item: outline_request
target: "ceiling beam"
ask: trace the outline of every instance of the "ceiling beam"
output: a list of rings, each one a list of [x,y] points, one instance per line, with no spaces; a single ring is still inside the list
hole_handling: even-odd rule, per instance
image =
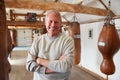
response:
[[[89,7],[80,5],[71,4],[56,2],[38,2],[31,0],[26,1],[26,0],[25,1],[17,0],[17,2],[15,2],[12,0],[5,0],[5,4],[6,8],[15,8],[24,9],[39,10],[57,10],[61,12],[71,12],[75,13],[88,14],[92,15],[105,16],[107,15],[107,10],[98,8]]]
[[[31,22],[23,21],[7,21],[6,25],[9,26],[22,26],[35,27],[41,27],[39,26],[44,25],[44,22],[39,21],[35,22]]]
[[[44,26],[44,22],[40,21],[33,22],[21,21],[7,21],[6,25],[9,26],[17,26],[15,27],[19,26],[18,27],[23,26],[27,27],[25,26],[32,27],[39,27]],[[62,24],[68,24],[70,22],[62,22]]]
[[[93,19],[81,22],[79,23],[81,24],[85,24],[97,22],[105,21],[106,18],[101,18],[99,19]],[[112,17],[114,19],[120,19],[120,15]]]

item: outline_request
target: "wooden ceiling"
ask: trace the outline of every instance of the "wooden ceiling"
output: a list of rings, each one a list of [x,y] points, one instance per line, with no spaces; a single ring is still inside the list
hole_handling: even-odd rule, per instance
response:
[[[69,3],[60,2],[65,0],[5,0],[5,4],[6,8],[17,9],[21,9],[36,10],[40,11],[53,10],[57,10],[61,12],[66,12],[70,13],[69,12],[81,14],[93,15],[100,16],[106,16],[108,12],[108,8],[107,7],[103,2],[102,0],[98,0],[104,7],[104,9],[94,7],[90,7],[83,5],[81,5],[84,0],[79,1],[81,0],[79,0],[78,3],[73,4],[72,2],[71,4]],[[20,21],[14,22],[8,21],[7,24],[13,26],[23,26],[27,25],[25,26],[30,26],[30,24],[25,22]],[[24,16],[21,14],[15,14],[14,12],[14,15],[21,16],[21,15]],[[116,16],[115,15],[111,10],[112,16]],[[42,22],[38,22],[42,25],[45,23]],[[37,23],[35,23],[35,26],[39,24]],[[22,24],[24,25],[19,25]],[[71,1],[73,0],[69,0]]]
[[[42,2],[31,0],[5,0],[6,9],[7,8],[15,8],[24,9],[39,10],[57,10],[61,12],[72,12],[76,13],[89,14],[93,15],[106,16],[107,14],[107,10],[105,9],[96,8],[84,6],[83,5],[71,4],[64,3],[58,2]]]

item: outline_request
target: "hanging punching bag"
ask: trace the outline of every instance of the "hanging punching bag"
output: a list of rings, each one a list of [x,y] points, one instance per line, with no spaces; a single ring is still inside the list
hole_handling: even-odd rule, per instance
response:
[[[108,14],[105,20],[105,23],[104,24],[98,40],[98,48],[101,53],[103,57],[103,60],[100,67],[101,70],[104,74],[109,75],[113,74],[115,71],[115,65],[113,61],[113,58],[116,52],[119,50],[120,46],[120,40],[116,29],[115,26],[114,20],[112,18],[110,10],[109,8],[108,12]],[[109,2],[109,7],[110,9],[110,0]]]
[[[81,48],[80,43],[81,45],[80,41],[81,43],[80,34],[80,24],[77,22],[71,22],[70,24],[71,30],[73,34],[74,41],[75,45],[74,58],[74,63],[75,65],[79,64],[80,60],[80,56]]]
[[[100,68],[102,72],[108,75],[113,74],[115,71],[115,66],[113,61],[113,57],[118,50],[119,50],[120,46],[120,42],[118,34],[116,28],[115,30],[115,26],[111,24],[104,24],[104,25],[100,34],[98,41],[98,48],[100,51],[103,57],[103,60],[101,64]]]
[[[9,65],[8,67],[9,63],[7,58],[8,56],[7,52],[8,54],[7,50],[8,52],[7,47],[7,31],[6,20],[6,16],[5,9],[4,0],[0,0],[0,80],[9,80],[9,74],[8,76],[9,70]]]

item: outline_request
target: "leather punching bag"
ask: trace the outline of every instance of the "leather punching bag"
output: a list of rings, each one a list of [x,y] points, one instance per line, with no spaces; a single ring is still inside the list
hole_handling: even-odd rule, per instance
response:
[[[98,48],[101,53],[103,57],[103,60],[100,67],[101,72],[103,72],[105,74],[110,75],[114,73],[115,71],[115,66],[113,61],[113,57],[118,50],[119,50],[120,46],[120,41],[116,28],[115,30],[115,26],[112,24],[104,24],[104,25],[100,34],[98,41]]]
[[[81,45],[80,41],[81,43],[80,34],[80,24],[77,22],[71,22],[70,25],[72,32],[74,40],[75,45],[74,58],[74,63],[75,65],[80,63],[80,56],[81,48],[80,43]]]
[[[0,80],[9,80],[9,74],[8,76],[9,72],[8,63],[9,63],[7,58],[8,56],[8,55],[7,52],[8,54],[7,50],[8,52],[7,47],[7,32],[6,19],[6,14],[5,9],[4,0],[0,0]]]

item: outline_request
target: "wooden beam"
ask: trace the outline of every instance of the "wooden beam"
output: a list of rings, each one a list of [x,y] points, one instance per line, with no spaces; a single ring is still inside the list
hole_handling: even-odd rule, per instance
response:
[[[11,17],[15,16],[13,17],[20,16],[26,16],[27,15],[27,11],[26,13],[14,13],[13,10],[10,10],[10,17]],[[44,17],[45,16],[44,13],[44,11],[42,14],[38,14],[35,16],[40,17]]]
[[[20,13],[13,13],[14,16],[26,16],[28,14]],[[42,14],[38,14],[35,16],[40,17],[44,17],[46,15]]]
[[[26,0],[25,1],[17,0],[16,4],[14,1],[10,0],[5,0],[6,9],[7,8],[15,8],[24,9],[39,10],[57,10],[61,12],[70,12],[77,13],[88,14],[92,15],[105,16],[107,15],[107,10],[98,8],[88,7],[80,5],[71,4],[56,2],[38,2],[30,0],[26,1]]]
[[[108,11],[108,8],[104,3],[102,0],[99,0],[99,1]],[[110,9],[111,14],[115,16],[115,15]]]
[[[34,22],[21,21],[7,21],[7,26],[23,26],[27,27],[25,26],[32,27],[39,27],[40,25],[44,25],[44,23],[40,21]]]
[[[86,24],[91,23],[104,21],[105,19],[106,18],[102,18],[98,19],[94,19],[81,22],[79,23],[82,24]],[[113,19],[120,19],[120,15],[116,16],[114,16]]]
[[[35,29],[44,28],[42,27],[31,27],[25,26],[27,27],[23,26],[8,26],[8,29],[14,30],[17,29]]]
[[[23,28],[23,26],[28,27],[39,27],[44,25],[44,22],[40,21],[33,22],[21,21],[7,21],[6,25],[9,26],[20,26],[18,27],[22,26]],[[62,24],[68,24],[68,22],[62,22]]]

